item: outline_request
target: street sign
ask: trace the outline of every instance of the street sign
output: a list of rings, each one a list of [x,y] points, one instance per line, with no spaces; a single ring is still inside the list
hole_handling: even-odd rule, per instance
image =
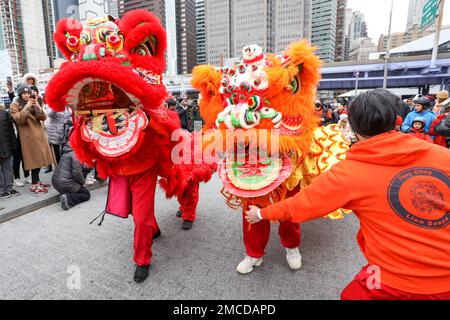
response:
[[[436,20],[437,12],[438,12],[439,4],[440,0],[428,0],[425,4],[423,8],[423,11],[421,23],[422,28],[425,28],[433,24]]]

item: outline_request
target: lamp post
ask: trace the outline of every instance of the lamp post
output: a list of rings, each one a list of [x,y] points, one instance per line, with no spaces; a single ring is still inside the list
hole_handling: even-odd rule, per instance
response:
[[[395,1],[391,0],[391,4],[390,17],[389,26],[388,37],[387,50],[384,59],[385,59],[384,72],[383,89],[387,89],[388,75],[388,61],[390,57],[391,41],[391,30],[392,24],[393,6],[394,2]]]
[[[436,69],[437,69],[436,64],[437,57],[439,48],[440,33],[442,25],[443,17],[444,10],[445,0],[440,0],[439,7],[438,19],[437,20],[435,37],[434,41],[434,45],[432,53],[432,58],[430,68],[431,70]]]

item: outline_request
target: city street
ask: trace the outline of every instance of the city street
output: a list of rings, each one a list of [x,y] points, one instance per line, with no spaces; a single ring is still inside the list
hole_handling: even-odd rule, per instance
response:
[[[66,212],[61,209],[58,203],[7,222],[0,224],[0,299],[247,299],[339,299],[340,292],[365,263],[356,243],[357,221],[354,216],[347,216],[345,220],[337,221],[323,219],[303,224],[302,245],[303,267],[295,273],[289,269],[285,257],[285,251],[279,243],[276,228],[272,228],[272,233],[263,265],[247,276],[239,275],[234,269],[244,255],[240,212],[228,208],[219,192],[221,184],[217,176],[208,184],[201,184],[198,220],[190,231],[181,230],[182,220],[174,215],[178,208],[176,199],[166,200],[161,190],[157,191],[156,216],[163,235],[153,245],[153,259],[149,278],[142,284],[133,283],[133,223],[131,217],[126,221],[107,215],[101,227],[88,223],[102,212],[106,199],[106,187],[93,191],[91,200]],[[79,282],[73,279],[79,274]]]

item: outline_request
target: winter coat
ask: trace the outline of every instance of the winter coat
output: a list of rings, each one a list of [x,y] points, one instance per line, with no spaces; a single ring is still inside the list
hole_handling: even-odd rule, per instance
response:
[[[56,162],[55,157],[48,143],[48,139],[41,121],[45,121],[46,117],[44,112],[35,113],[25,109],[26,102],[18,97],[11,105],[11,116],[15,123],[19,134],[25,170],[30,170],[46,166]]]
[[[444,136],[446,140],[447,146],[448,147],[450,148],[450,113],[447,113],[439,123],[434,127],[434,131],[441,136]]]
[[[53,145],[64,145],[67,141],[65,131],[66,126],[71,120],[71,115],[67,107],[66,110],[62,112],[56,112],[51,109],[48,109],[47,114],[48,118],[46,122],[46,127],[48,138],[49,143]]]
[[[419,130],[417,130],[413,128],[411,128],[411,129],[408,134],[409,134],[416,137],[417,138],[426,141],[430,143],[434,143],[433,139],[431,139],[431,138],[428,134],[424,133],[424,131],[423,129]]]
[[[188,130],[188,114],[187,109],[185,109],[179,104],[177,104],[176,110],[179,116],[181,124],[181,127],[186,130]]]
[[[13,123],[10,114],[5,110],[3,106],[0,105],[0,158],[7,158],[13,155],[17,143]]]
[[[433,122],[430,127],[430,135],[434,136],[436,137],[434,141],[435,145],[436,144],[447,148],[450,147],[449,141],[450,143],[450,126],[446,126],[445,124],[445,120],[447,116],[449,113],[445,114],[440,114]],[[435,131],[437,127],[439,132]]]
[[[401,129],[403,132],[407,132],[411,129],[413,121],[417,117],[424,117],[426,120],[425,128],[424,128],[426,133],[428,133],[430,129],[431,124],[437,116],[432,112],[428,110],[425,110],[419,113],[415,111],[410,112],[405,119],[402,126],[401,125]]]
[[[70,146],[66,144],[62,148],[62,153],[60,161],[57,166],[55,170],[54,174],[52,178],[52,184],[55,189],[61,194],[70,193],[74,193],[78,191],[80,187],[84,185],[85,181],[82,170],[82,165],[76,157],[74,152]]]

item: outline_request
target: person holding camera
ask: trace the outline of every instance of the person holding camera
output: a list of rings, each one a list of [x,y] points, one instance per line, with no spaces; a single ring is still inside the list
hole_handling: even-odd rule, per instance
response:
[[[21,143],[23,159],[25,170],[31,170],[32,184],[30,191],[37,194],[48,193],[48,185],[44,185],[40,180],[39,175],[41,167],[47,166],[55,162],[54,158],[49,146],[47,137],[42,122],[46,120],[46,115],[38,101],[38,98],[26,83],[20,83],[17,89],[17,99],[11,105],[11,116],[16,124]]]

